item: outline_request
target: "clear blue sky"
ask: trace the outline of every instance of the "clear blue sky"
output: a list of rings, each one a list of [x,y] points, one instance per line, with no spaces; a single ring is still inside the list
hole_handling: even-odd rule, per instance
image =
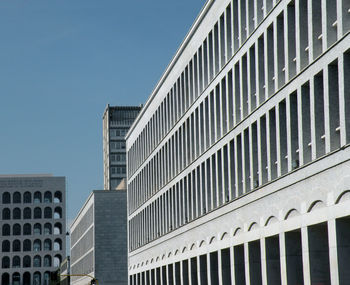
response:
[[[114,105],[137,105],[145,102],[204,4],[206,0],[154,0],[150,1],[86,0],[38,0],[32,1],[2,0],[0,7],[0,174],[51,173],[57,176],[66,176],[68,187],[68,218],[73,219],[92,189],[103,189],[102,141],[102,114],[107,103]]]

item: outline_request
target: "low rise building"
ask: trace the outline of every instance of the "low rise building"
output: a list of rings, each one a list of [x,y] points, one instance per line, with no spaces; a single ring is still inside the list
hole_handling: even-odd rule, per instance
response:
[[[5,285],[43,285],[49,285],[50,277],[50,272],[56,270],[66,255],[66,220],[65,177],[57,177],[47,174],[38,174],[34,175],[4,175],[0,176],[0,206],[1,212],[0,224],[1,234],[1,251],[0,284]]]
[[[91,276],[97,279],[99,283],[104,285],[127,284],[127,240],[126,217],[126,189],[114,191],[104,190],[94,190],[90,195],[75,219],[70,228],[71,240],[70,250],[71,254],[71,274],[82,274]],[[91,279],[89,276],[81,277],[71,276],[71,285],[86,285]]]

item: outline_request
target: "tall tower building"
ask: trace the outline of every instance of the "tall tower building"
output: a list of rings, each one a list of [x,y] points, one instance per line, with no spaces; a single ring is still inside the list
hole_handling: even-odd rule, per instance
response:
[[[127,135],[128,177],[128,201],[129,285],[150,284],[212,284],[350,284],[348,268],[350,261],[350,19],[350,0],[208,0]]]
[[[108,103],[103,115],[103,152],[104,174],[104,189],[109,190],[114,190],[125,177],[126,179],[126,158],[125,135],[134,121],[142,107],[143,106],[110,106]]]
[[[51,175],[7,175],[5,176],[0,176],[0,207],[1,211],[0,226],[1,256],[0,278],[0,285],[49,285],[50,279],[50,272],[57,269],[66,256],[66,214],[65,177],[55,177]]]

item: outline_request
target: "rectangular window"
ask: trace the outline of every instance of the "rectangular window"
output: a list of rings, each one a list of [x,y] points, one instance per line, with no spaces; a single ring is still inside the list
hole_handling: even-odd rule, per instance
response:
[[[309,27],[308,20],[308,6],[307,8],[308,1],[299,1],[299,20],[300,40],[300,70],[301,70],[306,66],[308,65],[309,48],[308,43],[308,25]]]
[[[330,143],[330,147],[331,151],[340,148],[340,127],[339,104],[339,89],[338,66],[338,60],[333,61],[328,67],[328,101],[329,101],[328,105],[329,119]]]
[[[232,55],[233,48],[232,43],[232,17],[231,8],[231,4],[229,4],[226,9],[226,40],[227,48],[226,46],[227,51],[227,55],[228,59],[230,59]]]
[[[278,88],[282,87],[285,83],[285,54],[284,33],[284,16],[283,11],[277,18],[277,62],[278,68],[277,72],[278,80]]]
[[[280,167],[281,175],[286,174],[288,170],[288,166],[287,145],[287,128],[286,123],[287,119],[286,114],[286,103],[284,99],[283,101],[279,103],[279,137],[280,157]]]
[[[316,140],[316,157],[319,157],[325,154],[325,135],[324,112],[324,97],[323,76],[323,72],[318,73],[314,78],[314,95],[313,93],[314,101],[315,124]]]
[[[288,17],[287,22],[288,20],[288,46],[286,47],[288,50],[289,78],[290,79],[295,76],[296,72],[296,45],[295,16],[295,6],[294,2],[292,2],[288,4],[287,9],[287,13]]]

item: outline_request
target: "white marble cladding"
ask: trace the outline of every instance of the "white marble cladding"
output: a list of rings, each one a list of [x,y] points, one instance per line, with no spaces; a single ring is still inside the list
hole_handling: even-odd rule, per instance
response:
[[[223,284],[240,283],[243,277],[231,272],[230,278],[220,262],[224,246],[229,248],[229,262],[234,259],[234,250],[242,254],[238,245],[242,244],[245,280],[251,284],[292,284],[301,280],[289,280],[287,267],[299,261],[286,261],[286,252],[289,248],[289,238],[299,240],[303,267],[295,269],[301,271],[304,282],[350,282],[350,278],[340,274],[347,259],[339,256],[337,246],[347,247],[346,233],[347,214],[345,197],[339,205],[337,198],[350,187],[344,169],[348,168],[350,132],[350,2],[345,0],[274,1],[270,0],[207,1],[207,3],[127,136],[128,182],[129,272],[131,284],[176,284],[180,274],[182,283]],[[327,250],[322,268],[326,275],[320,277],[314,271],[313,253],[321,243]],[[292,216],[297,215],[299,235],[292,237],[288,234],[292,229],[283,227],[290,224],[287,213],[293,209]],[[264,239],[271,236],[270,228],[279,228],[277,239]],[[192,267],[200,279],[187,280]],[[252,273],[262,277],[255,283],[249,278]],[[265,263],[272,255],[275,261],[274,266]],[[235,227],[240,228],[241,235],[234,235]],[[279,275],[271,272],[272,268],[279,268]],[[254,270],[249,270],[249,261],[254,263]],[[221,240],[221,235],[226,231],[228,238]],[[312,243],[316,248],[308,248],[307,242]],[[268,222],[271,216],[275,224]]]

